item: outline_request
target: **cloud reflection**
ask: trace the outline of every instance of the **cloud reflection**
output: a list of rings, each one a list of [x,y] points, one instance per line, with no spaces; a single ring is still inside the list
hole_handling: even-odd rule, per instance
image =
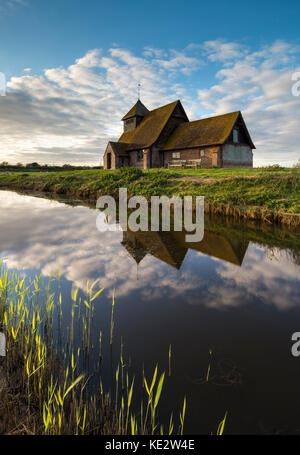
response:
[[[269,305],[275,305],[279,310],[287,309],[299,304],[300,291],[299,266],[293,262],[286,251],[259,246],[252,243],[247,250],[241,267],[194,250],[188,250],[179,270],[147,252],[138,265],[122,244],[123,232],[112,232],[100,233],[96,228],[96,210],[81,206],[73,207],[59,202],[28,196],[22,196],[12,192],[0,191],[0,203],[2,216],[0,222],[0,245],[1,257],[7,257],[8,267],[24,271],[40,268],[43,274],[48,276],[59,268],[61,275],[78,287],[85,290],[86,281],[100,278],[99,286],[106,288],[110,293],[115,286],[118,296],[138,295],[140,299],[150,301],[154,299],[173,299],[184,303],[205,305],[212,308],[228,308],[257,302]]]

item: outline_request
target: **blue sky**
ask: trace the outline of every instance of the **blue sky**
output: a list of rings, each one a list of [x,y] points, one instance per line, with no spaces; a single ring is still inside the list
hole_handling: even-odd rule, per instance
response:
[[[120,119],[136,100],[137,83],[142,83],[142,100],[150,109],[180,98],[191,120],[205,116],[237,110],[242,110],[256,145],[255,165],[279,162],[289,165],[300,159],[299,106],[300,98],[291,95],[292,73],[300,71],[299,2],[259,1],[246,2],[230,1],[200,2],[196,1],[106,2],[91,0],[0,0],[0,71],[6,75],[8,88],[7,97],[0,97],[0,160],[29,162],[33,160],[48,163],[80,163],[97,164],[108,140],[117,138],[121,131]]]

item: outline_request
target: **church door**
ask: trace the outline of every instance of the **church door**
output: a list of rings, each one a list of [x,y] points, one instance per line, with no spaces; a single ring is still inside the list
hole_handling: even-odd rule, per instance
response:
[[[111,169],[111,153],[108,153],[107,156],[107,169]]]

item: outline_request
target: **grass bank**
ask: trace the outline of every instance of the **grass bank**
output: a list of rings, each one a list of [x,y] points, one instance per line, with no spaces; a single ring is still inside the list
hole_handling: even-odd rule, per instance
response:
[[[281,223],[296,227],[300,226],[300,168],[282,168],[274,166],[269,168],[249,169],[185,169],[179,170],[155,169],[144,171],[133,168],[125,168],[113,171],[99,170],[90,170],[46,173],[33,172],[0,173],[0,189],[31,190],[75,197],[83,199],[96,200],[99,196],[108,194],[117,196],[119,187],[128,187],[128,195],[142,195],[149,198],[154,195],[189,195],[193,196],[200,195],[205,197],[207,212],[236,217],[257,220],[261,220],[271,223]]]
[[[70,312],[70,327],[62,327],[64,301],[63,303],[58,278],[51,278],[47,285],[41,275],[29,280],[9,271],[1,264],[0,283],[0,330],[6,337],[6,358],[0,358],[0,434],[31,434],[35,435],[88,434],[107,435],[164,434],[183,434],[186,409],[186,401],[182,393],[181,409],[178,416],[172,414],[168,423],[163,426],[159,421],[159,406],[161,394],[168,381],[168,375],[156,368],[150,378],[146,378],[143,370],[140,377],[130,377],[122,345],[120,352],[120,360],[111,371],[111,387],[106,392],[101,377],[104,354],[102,332],[99,333],[98,359],[95,365],[98,374],[96,387],[89,388],[90,375],[85,371],[94,349],[90,336],[93,323],[94,305],[102,291],[98,287],[98,281],[87,283],[85,297],[80,299],[78,289],[74,289],[67,304]],[[108,344],[108,355],[112,355],[112,347],[114,343],[114,312],[115,302],[113,298]],[[58,291],[54,292],[52,284],[55,280]],[[219,433],[224,427],[221,422]]]

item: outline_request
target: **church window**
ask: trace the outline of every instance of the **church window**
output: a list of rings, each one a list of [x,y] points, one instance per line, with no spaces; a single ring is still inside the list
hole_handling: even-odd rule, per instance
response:
[[[235,128],[233,130],[233,141],[234,143],[238,143],[238,130],[239,129]]]

